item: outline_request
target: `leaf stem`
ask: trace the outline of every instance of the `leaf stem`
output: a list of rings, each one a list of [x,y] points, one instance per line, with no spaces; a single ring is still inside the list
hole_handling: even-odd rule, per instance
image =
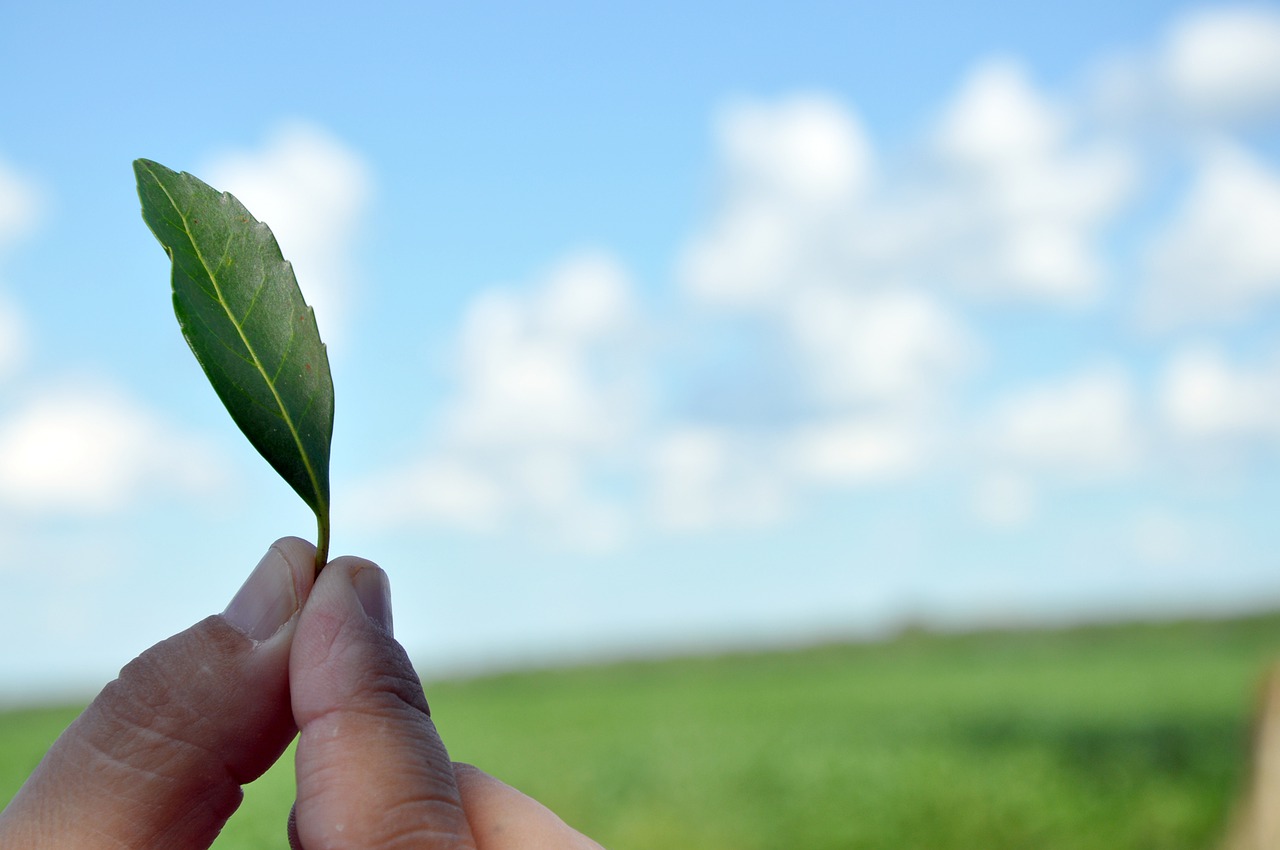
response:
[[[328,561],[328,555],[330,532],[330,524],[327,510],[323,513],[317,512],[318,531],[315,561],[315,573],[317,577]]]

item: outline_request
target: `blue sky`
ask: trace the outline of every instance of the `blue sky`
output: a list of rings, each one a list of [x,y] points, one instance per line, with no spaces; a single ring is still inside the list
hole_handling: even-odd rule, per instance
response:
[[[908,620],[950,626],[1244,610],[1280,600],[1277,450],[1280,426],[1280,6],[1224,4],[678,4],[386,5],[372,11],[229,2],[202,9],[143,3],[29,6],[0,12],[0,457],[1,631],[0,694],[15,700],[99,684],[140,649],[222,606],[275,536],[313,533],[306,509],[236,433],[182,341],[168,301],[167,262],[140,219],[129,163],[146,156],[232,191],[274,229],[329,340],[337,397],[333,465],[335,550],[373,557],[392,575],[398,634],[429,672],[589,656],[877,634]]]

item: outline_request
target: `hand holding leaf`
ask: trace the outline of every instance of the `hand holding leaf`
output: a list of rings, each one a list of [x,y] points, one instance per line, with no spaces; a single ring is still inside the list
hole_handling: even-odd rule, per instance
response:
[[[325,347],[320,338],[312,309],[305,303],[293,272],[267,225],[256,220],[234,196],[219,192],[188,173],[179,173],[143,158],[133,162],[144,220],[172,260],[173,305],[184,336],[230,415],[251,443],[316,513],[318,528],[316,572],[327,563],[329,531],[329,461],[334,405],[333,386]]]

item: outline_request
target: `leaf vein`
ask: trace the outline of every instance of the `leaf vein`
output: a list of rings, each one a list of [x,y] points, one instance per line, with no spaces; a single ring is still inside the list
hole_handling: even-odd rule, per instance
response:
[[[153,178],[178,214],[182,224],[182,231],[186,236],[214,289],[217,302],[222,308],[231,324],[240,336],[241,341],[274,398],[280,414],[294,441],[320,511],[327,515],[327,494],[323,492],[314,462],[298,428],[280,394],[277,384],[267,372],[255,348],[247,337],[241,324],[237,322],[231,310],[215,272],[208,260],[197,244],[189,222],[168,187],[153,174]]]

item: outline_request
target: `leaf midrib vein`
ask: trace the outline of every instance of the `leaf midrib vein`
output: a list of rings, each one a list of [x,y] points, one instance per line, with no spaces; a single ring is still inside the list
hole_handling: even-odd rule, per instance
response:
[[[223,295],[221,286],[210,268],[207,260],[197,244],[185,214],[176,202],[166,185],[152,171],[152,176],[181,220],[183,232],[189,240],[193,250],[214,288],[219,303],[253,360],[254,366],[262,376],[276,401],[286,425],[297,447],[317,501],[319,512],[327,513],[327,500],[319,485],[319,479],[308,452],[301,439],[301,435],[279,393],[274,382],[268,375],[256,351],[245,335],[241,326],[235,319]],[[228,234],[229,245],[233,234]],[[225,245],[222,256],[226,256]]]
[[[205,328],[210,338],[214,339],[227,355],[256,369],[254,361],[244,356],[242,352],[229,345],[207,319],[207,311],[192,305],[187,315],[192,322],[197,322]],[[273,408],[258,401],[257,396],[232,376],[228,370],[216,364],[210,364],[226,376],[227,383],[240,391],[248,403],[270,415],[278,419],[283,419],[282,410]],[[322,393],[321,387],[317,387],[307,394],[307,403],[299,417],[300,422],[306,420],[316,400]],[[286,351],[286,358],[282,359],[280,372],[287,364],[287,357],[297,336],[296,330],[290,335],[290,343]],[[275,375],[278,379],[279,370]]]

